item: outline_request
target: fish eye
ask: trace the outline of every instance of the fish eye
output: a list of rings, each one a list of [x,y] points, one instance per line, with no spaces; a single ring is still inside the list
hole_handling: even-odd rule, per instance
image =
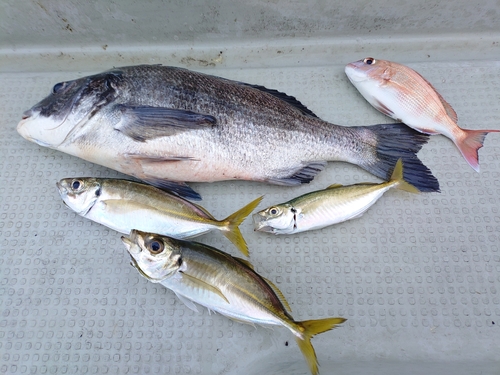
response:
[[[272,207],[269,209],[269,213],[272,215],[276,215],[280,212],[278,208],[276,207]]]
[[[372,65],[376,63],[376,60],[374,58],[368,57],[364,59],[364,63],[368,65]]]
[[[77,179],[76,179],[71,182],[71,187],[74,191],[78,191],[82,190],[83,186],[83,182]]]
[[[147,244],[147,249],[154,255],[161,253],[164,249],[164,245],[162,241],[158,239],[152,238]]]
[[[66,83],[64,82],[60,82],[60,83],[55,84],[52,90],[52,93],[55,94],[63,88],[65,87]]]

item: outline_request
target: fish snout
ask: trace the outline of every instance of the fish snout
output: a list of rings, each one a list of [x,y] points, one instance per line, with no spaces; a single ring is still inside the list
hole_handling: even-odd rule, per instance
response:
[[[59,191],[60,195],[63,196],[67,195],[68,191],[66,187],[60,182],[56,182],[56,186]]]
[[[33,109],[30,109],[28,110],[24,112],[23,112],[22,116],[22,120],[28,119],[29,117],[33,116]]]
[[[254,231],[269,232],[271,232],[273,228],[267,225],[267,221],[264,213],[262,211],[254,214],[252,216]]]
[[[367,75],[364,69],[363,68],[363,61],[358,61],[347,64],[345,67],[345,73],[351,82],[359,82],[368,79]]]

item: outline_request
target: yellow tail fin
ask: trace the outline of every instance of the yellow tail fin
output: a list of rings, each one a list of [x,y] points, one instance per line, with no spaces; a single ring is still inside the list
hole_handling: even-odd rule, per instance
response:
[[[406,191],[412,193],[419,193],[420,191],[414,186],[405,181],[403,177],[403,165],[401,157],[397,162],[395,166],[394,170],[391,176],[391,181],[395,181],[398,183],[397,186],[398,189]]]
[[[346,321],[346,319],[339,317],[334,318],[330,318],[297,322],[295,323],[298,325],[303,337],[302,338],[296,337],[296,341],[299,347],[307,361],[312,375],[318,375],[318,364],[315,352],[310,340],[314,336],[332,329]]]
[[[221,228],[223,233],[245,256],[249,256],[248,247],[239,229],[239,226],[248,215],[256,208],[263,198],[262,196],[247,204],[247,205],[220,222],[223,226]]]

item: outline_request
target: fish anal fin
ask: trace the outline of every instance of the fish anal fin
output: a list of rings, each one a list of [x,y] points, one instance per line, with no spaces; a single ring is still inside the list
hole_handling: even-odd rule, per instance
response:
[[[323,161],[318,161],[314,162],[311,162],[295,171],[291,176],[283,178],[270,178],[266,180],[269,183],[278,185],[289,186],[294,186],[302,184],[311,182],[319,172],[321,172],[326,166],[327,162]]]
[[[186,183],[182,182],[171,181],[163,179],[148,177],[142,179],[149,184],[167,192],[172,193],[185,198],[198,201],[201,200],[200,194],[195,191],[189,186]]]
[[[117,120],[114,129],[137,141],[141,142],[160,137],[169,136],[181,131],[198,129],[216,124],[216,119],[212,116],[179,109],[147,106],[135,106],[117,105],[114,109],[114,116]]]
[[[187,273],[183,271],[179,271],[182,275],[185,283],[190,285],[191,287],[200,289],[219,296],[220,297],[229,304],[230,303],[228,299],[227,299],[220,289],[203,281],[198,278]]]
[[[262,277],[265,282],[271,287],[287,311],[290,313],[292,312],[291,308],[288,302],[283,294],[279,288],[271,281],[270,280],[263,277]]]

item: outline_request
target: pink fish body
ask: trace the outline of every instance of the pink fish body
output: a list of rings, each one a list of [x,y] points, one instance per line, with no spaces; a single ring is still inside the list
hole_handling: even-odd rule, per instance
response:
[[[485,136],[490,132],[499,132],[500,130],[469,130],[460,128],[457,124],[457,114],[428,81],[415,71],[406,66],[392,62],[369,57],[349,64],[345,68],[345,73],[351,82],[368,102],[378,110],[388,116],[404,123],[415,130],[428,134],[442,134],[453,141],[471,167],[479,173],[478,151],[483,145]]]

